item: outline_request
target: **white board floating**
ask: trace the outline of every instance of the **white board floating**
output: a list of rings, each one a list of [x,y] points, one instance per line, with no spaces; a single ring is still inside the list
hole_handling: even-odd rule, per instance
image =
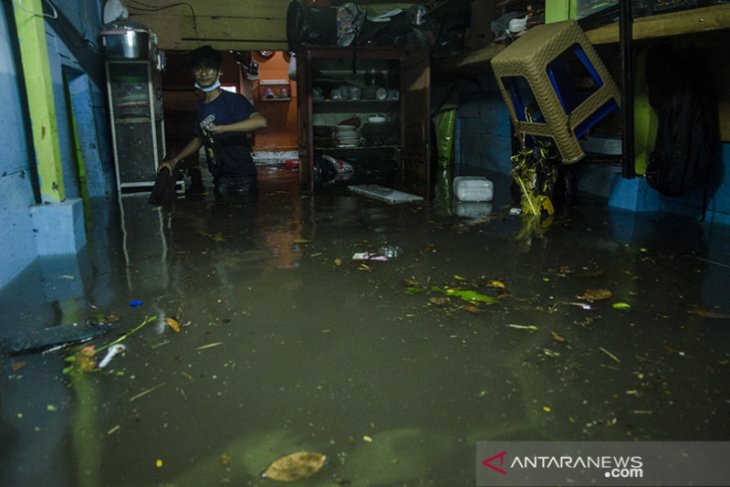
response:
[[[371,184],[367,185],[352,185],[348,186],[349,191],[365,196],[369,197],[392,204],[422,201],[422,197],[378,185]]]

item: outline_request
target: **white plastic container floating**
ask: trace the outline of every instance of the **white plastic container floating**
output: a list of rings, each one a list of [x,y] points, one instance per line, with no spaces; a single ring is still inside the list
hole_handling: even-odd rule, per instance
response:
[[[457,199],[461,201],[474,202],[478,202],[491,201],[493,197],[493,183],[484,177],[472,176],[460,176],[453,179],[453,192]]]

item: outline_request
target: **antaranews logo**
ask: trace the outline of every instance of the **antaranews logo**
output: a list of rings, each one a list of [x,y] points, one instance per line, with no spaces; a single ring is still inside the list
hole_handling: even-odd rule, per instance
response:
[[[483,460],[482,464],[487,467],[503,475],[507,475],[507,471],[505,469],[501,468],[504,464],[505,460],[506,450]],[[499,466],[496,466],[492,463],[499,459]]]

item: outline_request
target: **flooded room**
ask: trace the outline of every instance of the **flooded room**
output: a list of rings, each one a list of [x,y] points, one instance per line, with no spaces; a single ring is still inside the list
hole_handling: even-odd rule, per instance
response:
[[[384,487],[730,485],[730,410],[730,73],[726,50],[730,37],[730,1],[428,0],[414,2],[321,0],[5,0],[0,7],[0,144],[0,216],[4,219],[0,258],[0,485],[7,487],[199,487],[216,486]]]

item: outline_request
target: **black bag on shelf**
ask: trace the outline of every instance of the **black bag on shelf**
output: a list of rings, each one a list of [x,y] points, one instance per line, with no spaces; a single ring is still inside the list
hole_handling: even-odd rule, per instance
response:
[[[306,8],[297,0],[292,0],[287,11],[287,39],[289,46],[289,50],[293,52],[300,48],[311,45],[328,46],[337,46],[337,8]]]

